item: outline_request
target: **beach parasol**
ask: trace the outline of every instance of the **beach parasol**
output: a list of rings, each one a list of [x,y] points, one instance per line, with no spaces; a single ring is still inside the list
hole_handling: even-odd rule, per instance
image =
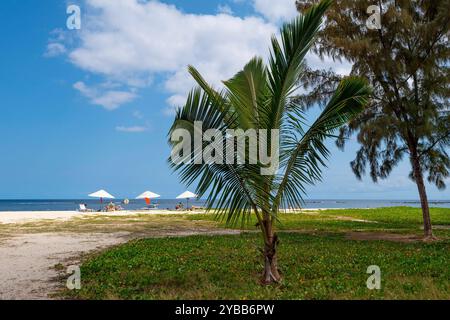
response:
[[[197,198],[199,196],[189,191],[187,191],[183,193],[176,198],[177,199],[186,199],[187,201],[187,208],[185,209],[188,209],[189,203],[189,199],[193,198]]]
[[[100,190],[96,192],[89,195],[89,197],[95,198],[99,198],[100,199],[100,203],[103,203],[103,199],[114,199],[116,198],[104,190]]]
[[[146,191],[137,197],[136,199],[145,199],[147,205],[150,205],[150,200],[153,199],[161,197],[161,196],[155,193],[148,191]]]

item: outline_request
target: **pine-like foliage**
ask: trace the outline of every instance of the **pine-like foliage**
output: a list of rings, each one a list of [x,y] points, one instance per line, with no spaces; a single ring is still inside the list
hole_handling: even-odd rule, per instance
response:
[[[347,60],[353,64],[352,74],[362,76],[369,80],[373,88],[372,102],[367,109],[341,130],[337,145],[342,148],[349,137],[355,134],[361,147],[351,165],[356,177],[361,178],[367,170],[374,181],[387,178],[393,169],[402,159],[407,158],[411,163],[411,178],[417,185],[423,209],[425,236],[432,237],[427,197],[424,180],[426,178],[440,189],[446,188],[445,179],[449,176],[450,164],[448,149],[450,144],[449,65],[450,52],[449,39],[450,0],[419,1],[415,0],[357,0],[336,0],[327,13],[326,23],[320,34],[315,49],[322,57],[329,56],[337,60]],[[308,70],[302,79],[309,93],[298,97],[298,102],[305,107],[315,102],[324,102],[340,80],[339,76],[328,70]],[[367,11],[370,5],[376,5],[381,15],[381,29],[368,29],[366,22],[370,15]],[[314,1],[297,1],[298,8],[302,10],[311,5]]]

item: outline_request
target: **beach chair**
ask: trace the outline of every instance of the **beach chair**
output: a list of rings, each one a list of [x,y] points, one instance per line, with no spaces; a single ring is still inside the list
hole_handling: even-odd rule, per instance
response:
[[[80,204],[79,207],[79,212],[93,212],[93,210],[91,209],[86,208],[86,205],[84,204]]]

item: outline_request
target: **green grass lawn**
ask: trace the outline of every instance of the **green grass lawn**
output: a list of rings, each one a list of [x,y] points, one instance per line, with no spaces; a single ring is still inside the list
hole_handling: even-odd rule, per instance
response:
[[[450,299],[450,233],[444,228],[439,231],[440,241],[429,243],[417,241],[408,243],[389,241],[361,241],[349,240],[346,236],[348,230],[360,229],[366,232],[409,232],[420,234],[420,210],[407,208],[390,208],[369,210],[329,210],[316,215],[292,214],[281,216],[280,231],[279,264],[284,279],[280,285],[264,286],[259,284],[259,276],[262,271],[261,240],[259,234],[253,232],[235,236],[194,236],[183,238],[165,238],[134,241],[88,257],[82,265],[82,291],[63,291],[62,297],[76,299]],[[381,268],[382,290],[367,290],[366,281],[369,276],[366,272],[369,265],[377,265]],[[450,209],[432,209],[434,223],[447,228],[450,224]],[[211,215],[185,217],[189,220],[211,220]],[[374,221],[378,223],[368,223],[343,220],[342,217]]]
[[[345,209],[325,210],[318,212],[305,211],[300,213],[292,214],[280,214],[280,220],[277,224],[278,230],[304,230],[327,231],[353,231],[357,230],[366,231],[388,231],[398,233],[403,233],[422,234],[422,217],[421,210],[417,208],[405,207],[393,207],[391,208],[363,209]],[[450,209],[444,208],[431,208],[430,212],[433,225],[436,225],[435,232],[437,235],[450,236]],[[221,227],[236,228],[243,228],[247,230],[256,230],[256,220],[253,216],[245,225],[237,225],[227,226],[222,217],[217,217],[211,214],[187,216],[187,218],[193,220],[215,220],[219,219]],[[363,221],[351,221],[354,220],[365,220]]]

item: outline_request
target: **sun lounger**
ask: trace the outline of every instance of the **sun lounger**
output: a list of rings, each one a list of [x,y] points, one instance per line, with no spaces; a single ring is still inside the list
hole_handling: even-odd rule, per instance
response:
[[[79,207],[79,212],[93,212],[93,210],[92,209],[88,209],[85,204],[80,204]]]

